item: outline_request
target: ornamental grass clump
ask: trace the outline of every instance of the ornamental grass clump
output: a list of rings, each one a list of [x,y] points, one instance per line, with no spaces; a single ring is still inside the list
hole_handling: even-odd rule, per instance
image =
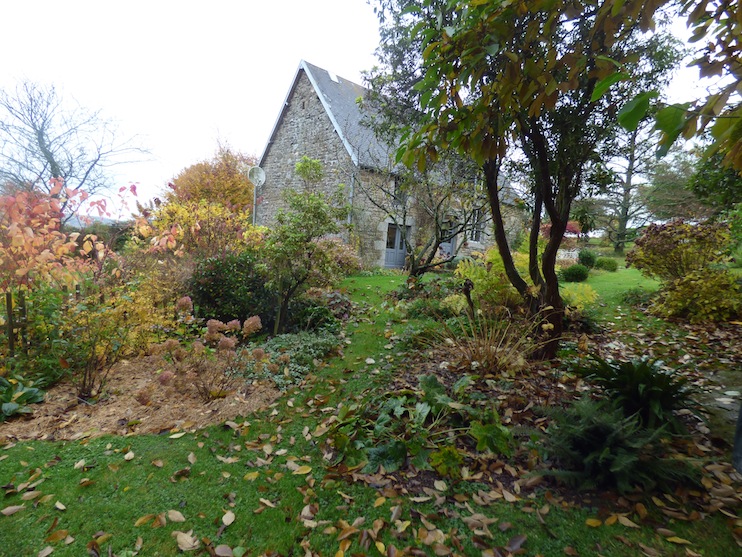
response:
[[[479,312],[450,320],[444,324],[443,331],[435,335],[436,341],[450,347],[450,355],[455,368],[464,371],[470,371],[480,374],[489,374],[512,377],[526,369],[528,365],[527,358],[536,352],[539,345],[537,335],[538,319],[528,319],[515,315],[504,308],[496,317],[488,317]]]

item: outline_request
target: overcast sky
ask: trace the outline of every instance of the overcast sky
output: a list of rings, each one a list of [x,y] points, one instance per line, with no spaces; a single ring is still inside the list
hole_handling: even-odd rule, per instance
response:
[[[372,9],[365,0],[129,0],[118,2],[96,0],[6,0],[2,5],[3,27],[0,37],[0,87],[11,87],[23,79],[54,85],[67,97],[118,122],[121,138],[137,135],[139,142],[151,151],[152,161],[118,167],[117,186],[137,182],[145,197],[152,196],[183,168],[212,156],[221,140],[235,150],[260,157],[301,58],[360,84],[361,72],[374,66],[373,52],[378,43],[378,24]]]
[[[138,136],[138,141],[151,152],[151,161],[118,167],[117,186],[138,183],[144,199],[153,196],[184,168],[214,155],[218,140],[241,152],[260,157],[301,58],[360,84],[361,72],[375,65],[374,51],[378,43],[378,24],[372,8],[363,0],[126,0],[121,2],[98,0],[3,0],[2,5],[3,27],[0,37],[0,87],[11,87],[23,79],[56,86],[65,98],[72,97],[89,110],[101,110],[104,116],[118,122],[121,138]],[[697,78],[686,72],[675,87],[685,99]]]

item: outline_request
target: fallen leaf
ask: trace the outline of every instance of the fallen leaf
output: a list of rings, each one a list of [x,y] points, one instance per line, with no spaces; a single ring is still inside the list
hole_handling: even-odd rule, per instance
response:
[[[169,436],[170,439],[178,439],[182,437],[187,433],[185,432],[178,432],[180,433],[176,433]]]
[[[595,527],[599,527],[603,524],[601,520],[593,518],[588,518],[585,522],[587,526],[595,528]]]
[[[641,520],[643,520],[647,518],[648,512],[644,504],[640,503],[635,504],[635,509],[637,513]]]
[[[129,451],[124,455],[124,459],[127,461],[130,461],[134,459],[135,457],[135,455],[133,451]]]
[[[161,468],[164,466],[164,462],[160,459],[156,459],[151,462],[152,465],[156,467]]]
[[[46,542],[52,542],[50,543],[58,542],[65,539],[69,534],[68,530],[56,530],[47,536],[45,539]]]
[[[639,528],[639,526],[635,523],[626,517],[622,515],[618,517],[618,522],[624,526],[626,527],[633,528]]]
[[[42,491],[31,491],[24,493],[21,497],[22,500],[27,501],[35,499],[42,495]]]
[[[292,473],[294,475],[305,475],[311,472],[312,468],[309,466],[303,465],[295,469]]]
[[[73,468],[77,470],[78,469],[80,469],[84,467],[86,462],[85,459],[81,459],[75,463]]]
[[[49,546],[45,547],[45,548],[38,552],[37,557],[46,557],[50,555],[54,551],[53,547]]]
[[[186,520],[182,513],[176,510],[169,510],[167,513],[167,517],[171,522],[180,523],[185,522]]]
[[[693,543],[688,540],[675,536],[671,536],[671,537],[666,538],[667,541],[675,544],[688,545],[693,545],[691,544]]]
[[[508,490],[502,489],[502,493],[504,498],[507,502],[512,503],[516,502],[518,500],[516,496],[509,492]]]
[[[190,452],[187,458],[189,462],[189,463],[193,465],[198,460],[193,452]]]
[[[228,545],[222,544],[214,548],[214,555],[218,557],[233,557],[234,554],[231,548]]]
[[[441,480],[435,480],[434,485],[435,489],[442,492],[447,490],[447,483]]]
[[[6,507],[0,511],[3,515],[8,516],[9,516],[25,508],[25,505],[16,505],[14,506],[10,506]]]
[[[386,502],[386,498],[384,497],[378,497],[375,501],[373,506],[376,508],[382,505]]]
[[[134,526],[138,527],[151,521],[155,518],[156,514],[148,514],[141,517],[136,520]]]
[[[253,472],[250,472],[245,475],[243,479],[249,481],[253,481],[258,478],[259,474],[258,470]]]
[[[192,551],[198,548],[200,543],[198,539],[192,535],[193,531],[192,530],[188,532],[175,531],[171,533],[176,539],[178,547],[181,551]]]
[[[228,511],[223,515],[222,519],[222,523],[226,526],[230,525],[234,522],[236,517],[234,513],[232,511]]]
[[[260,498],[259,501],[266,506],[271,508],[275,508],[275,504],[273,503],[269,500],[264,498]]]
[[[510,539],[505,549],[510,552],[514,553],[518,552],[527,539],[527,535],[517,535]]]
[[[66,506],[60,502],[58,501],[57,501],[54,506],[57,510],[64,511],[66,510]]]

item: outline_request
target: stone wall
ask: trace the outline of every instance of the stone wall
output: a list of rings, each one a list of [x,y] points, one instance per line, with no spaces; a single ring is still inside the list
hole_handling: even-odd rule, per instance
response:
[[[260,163],[267,176],[264,184],[257,192],[256,224],[270,227],[274,224],[276,211],[283,206],[282,191],[289,188],[299,191],[306,187],[295,173],[295,165],[304,156],[321,161],[324,172],[324,179],[316,186],[317,190],[329,194],[335,192],[338,185],[345,184],[349,186],[353,179],[353,165],[324,108],[305,73],[301,72],[294,89],[287,98],[287,105],[272,141]]]

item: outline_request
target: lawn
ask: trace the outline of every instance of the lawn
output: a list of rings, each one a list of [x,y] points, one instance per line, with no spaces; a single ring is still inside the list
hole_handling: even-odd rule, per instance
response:
[[[62,555],[174,555],[183,550],[202,555],[509,555],[632,555],[727,556],[740,551],[733,534],[742,528],[734,503],[740,503],[740,484],[724,462],[728,445],[700,444],[695,458],[706,465],[702,487],[620,496],[611,491],[576,492],[527,474],[528,462],[491,455],[477,457],[463,478],[407,467],[393,473],[381,469],[370,473],[338,459],[336,427],[352,404],[368,409],[380,394],[395,388],[394,396],[413,397],[414,391],[394,387],[400,377],[414,375],[423,356],[408,352],[405,334],[417,321],[414,316],[400,316],[387,296],[404,280],[400,275],[373,275],[348,278],[342,286],[356,303],[356,312],[344,328],[343,351],[263,410],[206,429],[165,432],[160,435],[107,436],[55,442],[5,440],[0,452],[0,482],[5,493],[0,520],[0,556]],[[619,341],[643,318],[622,319],[634,310],[619,304],[623,290],[647,284],[635,271],[622,269],[617,273],[595,274],[589,281],[605,303],[597,317]],[[548,369],[540,377],[566,388],[580,382]],[[727,499],[713,510],[710,500]],[[508,409],[499,407],[506,421]]]

